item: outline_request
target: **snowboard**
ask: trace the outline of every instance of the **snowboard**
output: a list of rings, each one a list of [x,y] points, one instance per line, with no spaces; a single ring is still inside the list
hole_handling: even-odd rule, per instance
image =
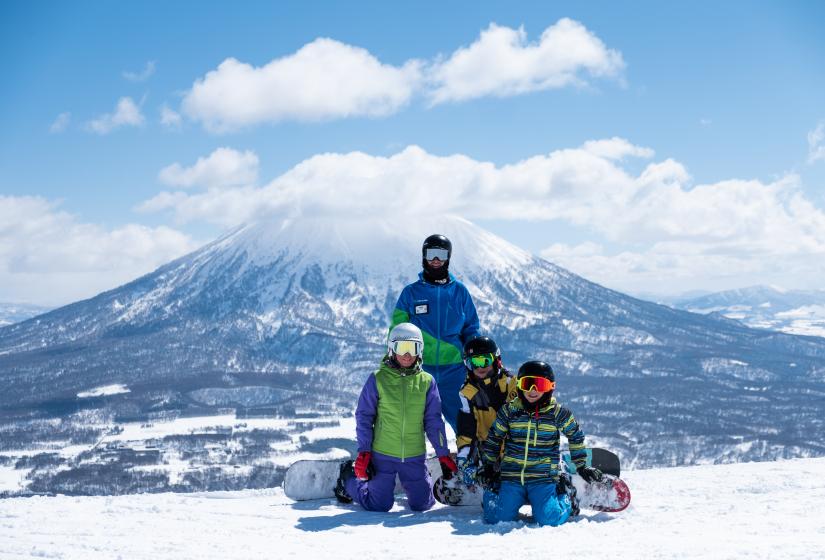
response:
[[[587,465],[599,468],[604,474],[602,482],[587,483],[575,472],[575,468],[568,454],[562,458],[576,490],[580,508],[599,511],[614,512],[623,511],[630,503],[630,491],[625,482],[619,478],[620,472],[620,464],[618,456],[607,450],[599,448],[588,449]],[[449,480],[438,478],[434,484],[433,493],[437,501],[448,505],[459,506],[481,506],[484,489],[479,485],[468,487],[457,476]]]
[[[297,501],[301,501],[334,497],[333,489],[339,475],[340,464],[345,460],[301,460],[294,463],[287,469],[283,483],[283,489],[286,496]],[[427,465],[433,480],[441,476],[442,472],[437,456],[426,459]],[[396,479],[395,493],[403,492],[400,482]]]

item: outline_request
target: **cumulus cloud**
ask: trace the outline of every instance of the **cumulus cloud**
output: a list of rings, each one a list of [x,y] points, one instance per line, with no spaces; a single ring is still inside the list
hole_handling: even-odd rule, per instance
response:
[[[529,43],[524,28],[514,29],[493,24],[470,46],[457,50],[446,60],[435,64],[428,75],[433,89],[427,93],[434,104],[450,101],[459,101],[486,96],[504,97],[542,90],[587,84],[587,77],[619,77],[626,66],[619,51],[608,49],[600,39],[580,23],[564,17],[543,32],[538,42]]]
[[[142,126],[145,120],[138,105],[129,97],[123,97],[119,99],[114,112],[105,114],[91,121],[87,124],[88,130],[101,135],[105,135],[120,127],[129,126]]]
[[[141,72],[134,72],[126,71],[122,72],[122,76],[127,80],[133,82],[143,82],[147,80],[155,73],[156,65],[155,61],[148,61],[144,68]]]
[[[199,158],[192,167],[184,167],[177,163],[172,164],[162,169],[159,174],[159,179],[162,183],[170,186],[185,187],[199,186],[214,189],[253,184],[257,180],[259,164],[258,156],[252,151],[240,152],[230,148],[224,147],[215,150],[209,156]]]
[[[184,98],[182,105],[183,112],[194,120],[202,122],[208,129],[221,132],[264,122],[276,123],[287,120],[315,121],[356,116],[378,117],[390,114],[409,103],[421,76],[420,62],[412,60],[399,67],[383,64],[366,50],[330,39],[320,38],[306,45],[293,54],[276,59],[259,68],[230,57],[196,82]]]
[[[361,219],[376,215],[398,215],[410,220],[436,212],[458,214],[470,219],[527,220],[571,224],[593,235],[591,243],[570,248],[560,245],[548,247],[546,255],[589,277],[609,280],[617,269],[640,274],[647,271],[653,285],[672,274],[696,280],[700,271],[737,274],[782,261],[792,271],[806,260],[825,261],[825,213],[805,197],[797,176],[789,175],[770,183],[736,179],[696,185],[683,165],[672,159],[649,162],[641,171],[631,172],[623,163],[624,156],[652,157],[654,151],[619,138],[587,142],[579,147],[537,155],[514,163],[499,166],[462,155],[437,156],[413,145],[387,158],[358,152],[319,154],[302,162],[262,187],[249,185],[164,192],[141,205],[143,211],[171,211],[180,223],[204,221],[229,227],[249,220],[325,216]],[[603,247],[621,247],[619,251]]]
[[[431,104],[490,96],[502,97],[555,88],[586,85],[594,78],[621,79],[625,65],[621,53],[606,47],[600,39],[580,23],[566,18],[545,29],[537,42],[529,42],[525,31],[491,24],[474,43],[447,56],[440,55],[431,60],[411,59],[398,66],[383,63],[367,50],[327,38],[319,38],[291,54],[257,67],[233,58],[226,59],[215,69],[195,81],[183,100],[180,111],[213,132],[226,132],[258,124],[288,121],[318,121],[354,117],[382,117],[395,113],[412,102],[417,96],[427,98]]]
[[[813,163],[819,160],[825,159],[825,121],[821,121],[816,128],[808,133],[807,137],[809,150],[808,157],[808,162]]]
[[[57,117],[50,127],[50,133],[55,134],[64,132],[68,127],[70,123],[71,119],[71,112],[63,112]]]
[[[168,105],[164,104],[161,108],[161,113],[160,122],[164,127],[172,129],[177,129],[181,127],[182,123],[182,116],[177,112],[170,108]]]
[[[130,224],[113,229],[79,221],[76,217],[60,209],[58,203],[40,197],[26,196],[0,196],[0,300],[38,302],[45,305],[59,305],[91,296],[129,281],[195,248],[195,244],[188,236],[168,227],[151,228],[142,225]]]
[[[413,145],[387,158],[358,152],[321,154],[309,158],[262,187],[226,188],[192,192],[165,192],[151,201],[154,209],[173,209],[185,221],[203,220],[231,226],[260,214],[291,215],[369,216],[378,213],[397,213],[408,216],[430,213],[436,206],[440,212],[461,214],[471,219],[489,217],[492,207],[498,219],[563,220],[594,230],[608,239],[630,241],[699,239],[716,242],[727,241],[786,250],[789,244],[813,243],[812,248],[825,245],[825,224],[822,212],[803,198],[797,176],[791,175],[769,184],[753,180],[731,180],[696,186],[684,166],[671,159],[650,163],[636,175],[622,166],[621,154],[651,155],[653,151],[616,138],[587,143],[578,148],[560,150],[501,166],[460,155],[437,156]],[[206,169],[226,169],[216,161],[246,161],[257,170],[257,156],[223,148],[188,169],[174,168],[175,186],[189,186],[199,183],[191,177],[208,176]]]

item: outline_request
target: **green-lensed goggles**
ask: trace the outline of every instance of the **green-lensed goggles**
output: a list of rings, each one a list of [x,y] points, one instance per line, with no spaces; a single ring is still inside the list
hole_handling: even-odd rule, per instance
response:
[[[465,360],[465,364],[469,369],[483,368],[491,366],[494,362],[494,356],[491,354],[482,354],[484,355],[473,356]]]

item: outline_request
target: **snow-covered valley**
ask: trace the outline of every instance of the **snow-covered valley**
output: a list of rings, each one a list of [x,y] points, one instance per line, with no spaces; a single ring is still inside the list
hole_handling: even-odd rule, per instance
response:
[[[390,513],[371,513],[330,500],[295,502],[285,497],[280,488],[252,491],[181,494],[171,493],[105,497],[51,497],[13,498],[0,501],[0,558],[86,558],[163,559],[333,558],[337,560],[379,558],[502,558],[506,557],[604,559],[710,558],[715,559],[813,559],[825,557],[825,525],[820,514],[825,497],[825,458],[630,471],[623,473],[633,492],[633,502],[625,512],[614,514],[588,512],[558,528],[536,526],[525,507],[522,521],[491,526],[481,522],[478,509],[439,506],[420,514],[408,510],[402,496]]]

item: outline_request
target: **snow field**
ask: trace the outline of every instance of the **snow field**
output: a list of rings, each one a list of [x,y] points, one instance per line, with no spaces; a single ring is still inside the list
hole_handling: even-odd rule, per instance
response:
[[[132,559],[197,558],[233,559],[262,558],[327,558],[342,559],[447,557],[452,558],[503,558],[512,557],[597,559],[746,558],[818,559],[825,557],[825,525],[821,513],[825,497],[825,459],[802,459],[790,461],[690,467],[626,472],[624,477],[633,491],[633,502],[626,512],[615,514],[589,512],[558,528],[535,526],[530,519],[490,526],[482,522],[475,508],[451,508],[439,505],[427,512],[417,513],[408,510],[401,496],[390,513],[369,513],[356,506],[342,506],[331,500],[292,502],[279,489],[225,493],[177,494],[150,494],[114,497],[43,497],[0,500],[0,558]]]

